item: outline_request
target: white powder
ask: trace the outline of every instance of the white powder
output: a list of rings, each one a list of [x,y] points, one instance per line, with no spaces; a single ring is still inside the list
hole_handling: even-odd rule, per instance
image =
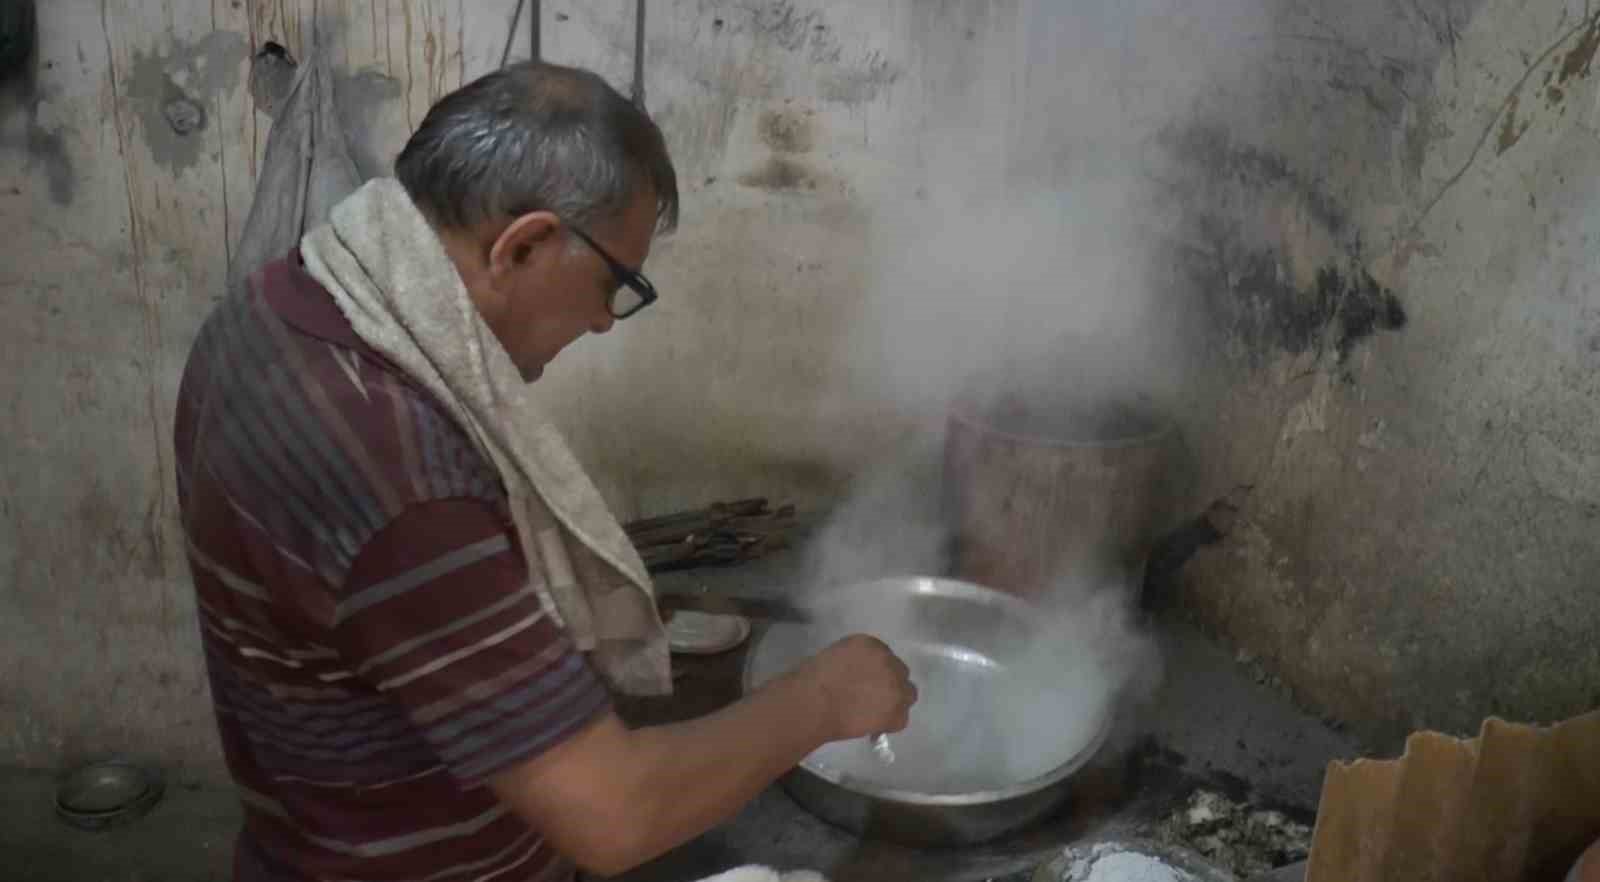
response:
[[[1071,861],[1061,882],[1196,882],[1192,874],[1157,857],[1130,850],[1114,843],[1101,843],[1091,849],[1071,849],[1067,852]]]
[[[1187,874],[1169,865],[1157,858],[1131,852],[1123,852],[1102,857],[1094,862],[1092,869],[1085,882],[1184,882],[1190,878]]]

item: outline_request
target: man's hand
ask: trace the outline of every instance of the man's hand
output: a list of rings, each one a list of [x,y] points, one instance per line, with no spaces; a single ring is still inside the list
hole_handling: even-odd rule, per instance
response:
[[[823,692],[821,705],[827,712],[829,740],[845,740],[901,731],[908,725],[910,709],[918,697],[917,689],[910,679],[909,669],[881,640],[867,635],[855,635],[839,641],[809,660],[794,675],[806,680]]]

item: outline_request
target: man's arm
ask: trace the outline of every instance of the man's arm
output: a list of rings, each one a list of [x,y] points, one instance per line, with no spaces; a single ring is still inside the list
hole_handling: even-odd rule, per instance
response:
[[[793,672],[718,713],[679,724],[630,730],[611,712],[537,757],[492,776],[490,785],[503,801],[543,834],[553,846],[589,871],[612,876],[655,857],[724,821],[812,751],[826,742],[904,729],[916,692],[905,667],[880,641],[856,636],[834,645]]]
[[[567,857],[594,871],[614,873],[656,856],[724,820],[812,750],[824,742],[903,729],[915,694],[905,666],[878,640],[861,636],[841,641],[752,696],[716,715],[674,726],[628,731],[610,711],[607,692],[598,677],[553,621],[529,583],[525,563],[493,508],[477,500],[449,499],[414,504],[368,541],[353,564],[339,600],[345,614],[329,640],[358,675],[406,711],[423,739],[462,783],[487,782],[502,801]]]

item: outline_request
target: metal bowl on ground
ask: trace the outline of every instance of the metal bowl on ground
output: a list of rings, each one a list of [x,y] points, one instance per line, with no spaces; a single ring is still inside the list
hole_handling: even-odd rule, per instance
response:
[[[85,765],[69,773],[58,786],[55,811],[63,821],[82,829],[94,830],[103,829],[133,820],[144,815],[160,800],[164,792],[164,781],[159,772],[126,760],[115,759]]]
[[[970,583],[926,577],[902,577],[831,589],[810,602],[816,621],[807,625],[776,625],[765,630],[749,650],[744,675],[747,691],[773,679],[838,639],[853,633],[870,633],[884,640],[908,665],[921,694],[908,729],[890,736],[892,762],[867,739],[829,744],[807,757],[783,782],[788,793],[813,814],[857,834],[925,846],[972,845],[1028,826],[1055,812],[1068,799],[1070,780],[1103,746],[1112,723],[1109,697],[1096,687],[1096,672],[1057,652],[1048,621],[1027,601]]]

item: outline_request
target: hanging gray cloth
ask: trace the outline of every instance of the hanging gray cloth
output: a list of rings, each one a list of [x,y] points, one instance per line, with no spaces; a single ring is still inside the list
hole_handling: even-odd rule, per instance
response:
[[[260,107],[274,117],[250,212],[228,270],[229,290],[261,266],[291,251],[306,232],[326,222],[332,208],[364,183],[352,158],[336,109],[334,79],[314,45],[297,68],[280,46],[269,44],[256,56],[250,89]]]
[[[22,75],[33,58],[36,38],[36,10],[34,0],[0,0],[0,82]]]

